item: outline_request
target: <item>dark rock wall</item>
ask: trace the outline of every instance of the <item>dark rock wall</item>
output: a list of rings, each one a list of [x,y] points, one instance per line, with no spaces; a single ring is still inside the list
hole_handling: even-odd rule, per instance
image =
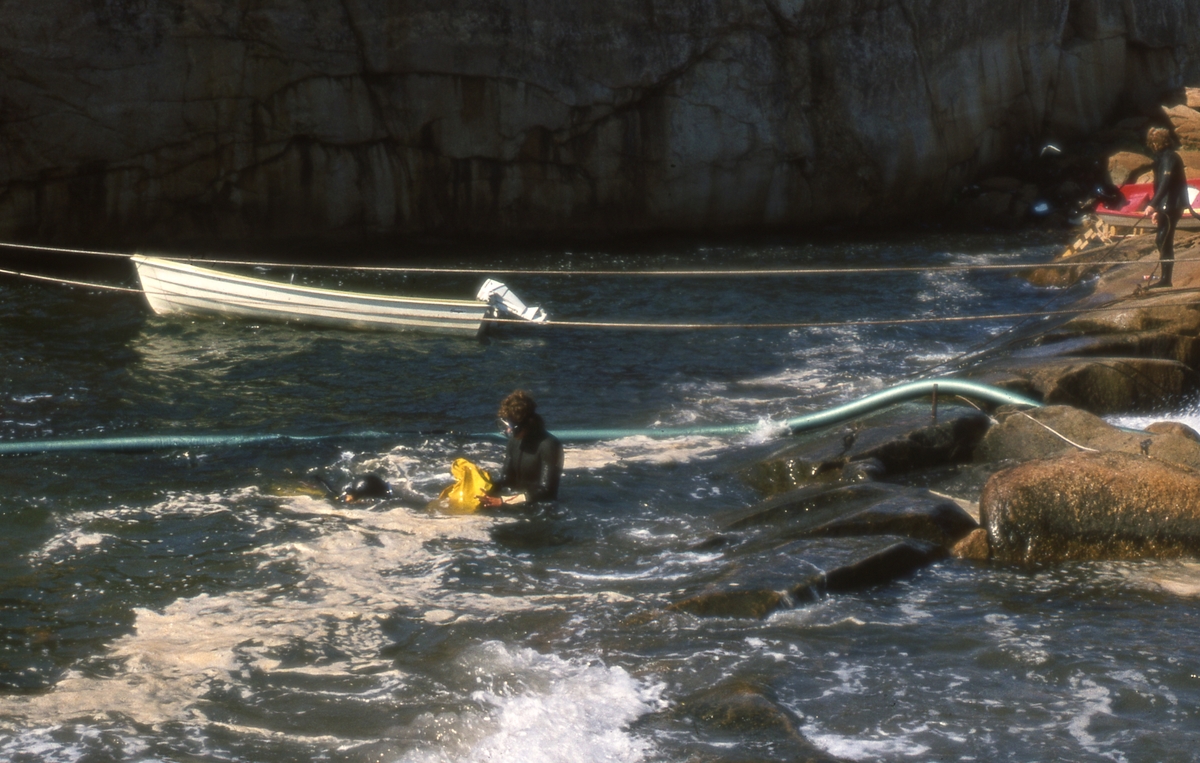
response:
[[[89,242],[432,233],[453,235],[767,229],[856,220],[889,221],[938,208],[981,171],[1048,137],[1064,138],[1095,130],[1119,108],[1152,103],[1200,70],[1200,4],[1190,0],[615,0],[605,3],[553,0],[346,0],[335,4],[284,0],[48,0],[0,4],[0,239]]]

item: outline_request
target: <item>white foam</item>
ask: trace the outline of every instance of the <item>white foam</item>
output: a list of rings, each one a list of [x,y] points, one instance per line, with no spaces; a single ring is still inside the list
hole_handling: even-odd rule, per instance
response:
[[[305,666],[333,674],[354,674],[371,669],[372,680],[383,684],[404,679],[397,671],[379,670],[378,654],[388,643],[375,616],[402,606],[485,618],[513,610],[553,606],[528,599],[447,592],[441,586],[439,560],[427,550],[428,540],[448,538],[484,544],[494,519],[471,516],[448,517],[416,514],[406,509],[355,511],[304,495],[284,499],[267,525],[285,521],[319,528],[310,541],[266,545],[248,552],[263,569],[278,565],[299,582],[295,585],[178,599],[160,610],[134,609],[134,631],[112,642],[104,656],[118,669],[110,678],[68,671],[49,692],[28,696],[0,696],[0,717],[25,720],[28,728],[44,728],[82,718],[106,718],[113,710],[138,723],[157,725],[174,721],[203,720],[198,702],[217,681],[240,685],[245,670],[270,672],[282,669],[275,655],[299,639],[318,644],[331,641],[344,659],[333,665]],[[174,496],[148,511],[152,514],[203,514],[228,510],[229,496]],[[51,548],[74,554],[103,552],[99,545],[76,542],[91,535],[69,528],[35,556],[45,557]],[[439,613],[433,619],[447,621],[453,617]],[[118,516],[122,509],[101,513]]]
[[[43,547],[31,553],[29,559],[34,563],[41,563],[51,559],[71,558],[81,553],[95,553],[111,535],[92,532],[90,526],[97,520],[110,520],[121,525],[129,521],[131,517],[142,519],[147,511],[125,507],[106,509],[69,515],[61,521],[63,529],[45,543]],[[159,516],[178,515],[194,517],[229,512],[232,503],[258,495],[257,489],[249,488],[234,492],[226,496],[192,494],[188,493],[169,495],[162,503],[150,510],[151,514]]]
[[[798,391],[802,390],[810,393],[817,392],[823,392],[829,388],[829,382],[828,375],[820,370],[809,366],[785,369],[775,374],[748,379],[738,382],[739,387],[784,387]]]
[[[990,626],[988,633],[996,642],[1000,649],[1018,661],[1030,665],[1043,665],[1049,661],[1050,655],[1046,647],[1047,637],[1030,632],[1040,626],[1034,625],[1021,628],[1014,619],[1002,614],[988,614],[983,618]]]
[[[818,730],[814,727],[804,727],[804,736],[814,744],[835,757],[854,761],[889,759],[899,756],[915,758],[924,755],[930,748],[902,737],[869,738],[844,736]]]
[[[600,582],[642,580],[657,580],[668,581],[686,579],[695,573],[695,565],[707,560],[699,555],[686,559],[682,557],[668,560],[661,564],[630,572],[584,573],[576,570],[551,568],[550,572],[578,580]]]
[[[446,590],[439,540],[453,540],[455,546],[490,543],[489,529],[502,518],[427,515],[403,508],[358,510],[308,496],[281,497],[275,511],[261,518],[263,527],[295,526],[309,539],[261,546],[247,552],[265,573],[276,567],[295,583],[177,599],[161,609],[135,608],[133,630],[110,644],[103,657],[115,670],[108,676],[70,670],[50,690],[36,695],[0,697],[0,715],[15,732],[22,752],[38,748],[39,734],[77,722],[110,724],[114,712],[134,723],[157,728],[169,723],[209,726],[202,699],[215,687],[226,686],[245,692],[246,675],[352,676],[355,701],[390,703],[408,678],[378,656],[391,642],[381,629],[379,617],[398,608],[418,611],[430,628],[467,619],[486,621],[515,612],[581,607],[583,600],[617,600],[622,594],[602,592],[576,596],[498,596],[470,590]],[[474,738],[471,749],[494,760],[596,760],[641,761],[651,744],[623,730],[634,717],[659,707],[662,687],[631,678],[623,669],[492,647],[478,653],[471,664],[481,678],[517,671],[532,689],[516,694],[482,683],[474,702],[483,707],[464,731],[490,729]],[[137,514],[206,514],[229,510],[230,496],[177,495]],[[104,552],[91,533],[69,527],[49,544],[66,556]],[[332,656],[294,667],[282,664],[279,657],[297,642],[329,645]],[[431,746],[418,760],[477,760],[479,756]],[[55,743],[48,735],[45,740],[64,761],[80,758],[71,743]],[[549,746],[541,758],[530,758],[529,738]],[[237,734],[279,736],[281,732],[238,726]],[[312,741],[298,733],[286,738],[301,744]],[[83,527],[93,514],[72,518]],[[117,517],[129,509],[102,513]]]
[[[633,678],[623,668],[541,654],[532,650],[511,648],[499,642],[487,642],[469,651],[460,661],[462,670],[483,686],[470,695],[480,709],[440,718],[429,715],[424,722],[436,728],[443,743],[408,752],[400,763],[491,761],[498,763],[639,763],[654,753],[653,741],[630,732],[627,727],[640,716],[663,709],[663,684]]]
[[[37,393],[39,394],[21,395],[15,395],[10,398],[13,402],[20,404],[28,404],[44,400],[51,400],[54,396],[49,393]]]
[[[1104,687],[1089,679],[1075,679],[1071,681],[1074,697],[1082,701],[1082,705],[1067,723],[1068,731],[1086,751],[1123,763],[1127,759],[1119,753],[1102,751],[1100,742],[1090,733],[1089,728],[1095,717],[1112,715],[1112,700],[1110,692]]]
[[[1194,406],[1177,412],[1170,412],[1153,415],[1126,415],[1105,417],[1108,422],[1116,426],[1139,430],[1143,430],[1152,423],[1168,421],[1181,423],[1188,426],[1194,430],[1200,432],[1200,409]]]
[[[36,760],[40,763],[75,763],[88,757],[89,748],[102,742],[102,731],[84,726],[73,726],[19,731],[11,735],[0,734],[0,760],[11,760],[10,756],[20,755],[29,760]],[[136,732],[122,735],[122,752],[129,759],[136,759],[148,751],[149,745],[137,738]],[[73,741],[64,741],[68,737],[74,737]]]
[[[865,680],[868,668],[864,665],[842,665],[831,672],[839,679],[839,683],[824,691],[821,696],[825,697],[842,694],[849,695],[856,695],[866,693],[866,685]]]
[[[735,444],[733,439],[701,436],[659,437],[636,435],[605,441],[582,444],[567,444],[564,448],[564,472],[599,469],[630,464],[681,464],[715,457]],[[452,483],[448,463],[445,469],[430,470],[420,468],[430,460],[415,454],[408,448],[402,446],[384,455],[363,460],[354,465],[353,471],[376,471],[394,487],[407,487],[432,499],[444,487]],[[495,449],[467,448],[463,455],[494,476],[503,465],[494,459]],[[763,426],[769,433],[778,428],[768,423]],[[757,432],[746,437],[757,436]]]
[[[78,551],[99,546],[110,536],[108,534],[87,532],[79,528],[74,528],[53,538],[43,551],[44,557],[56,557],[73,554]]]
[[[1141,587],[1161,590],[1176,596],[1190,598],[1200,597],[1200,562],[1181,561],[1171,564],[1163,564],[1137,570],[1130,575],[1133,583]]]
[[[1111,677],[1144,696],[1159,695],[1172,706],[1179,706],[1179,697],[1165,685],[1157,680],[1152,680],[1140,671],[1131,669],[1112,672]]]
[[[909,359],[918,363],[942,363],[959,357],[960,353],[947,351],[940,352],[927,350],[922,352],[915,352],[910,354]]]
[[[636,463],[651,464],[679,464],[712,458],[728,450],[731,445],[731,440],[704,436],[688,437],[658,438],[638,435],[587,445],[569,445],[564,448],[564,470],[596,469]]]

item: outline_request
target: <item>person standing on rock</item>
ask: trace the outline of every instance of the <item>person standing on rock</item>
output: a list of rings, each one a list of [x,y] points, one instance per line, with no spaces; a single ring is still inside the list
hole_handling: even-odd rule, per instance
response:
[[[1153,170],[1155,193],[1143,212],[1150,216],[1157,227],[1156,242],[1162,268],[1162,277],[1158,283],[1151,284],[1149,288],[1171,288],[1174,260],[1173,241],[1176,228],[1184,210],[1190,208],[1190,204],[1184,166],[1179,154],[1172,149],[1170,132],[1164,127],[1153,127],[1147,133],[1146,144],[1155,153]]]

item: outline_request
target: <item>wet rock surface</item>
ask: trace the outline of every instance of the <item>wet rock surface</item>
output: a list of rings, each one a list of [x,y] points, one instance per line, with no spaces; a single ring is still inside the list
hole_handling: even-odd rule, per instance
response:
[[[1160,461],[1200,470],[1200,442],[1184,433],[1191,430],[1183,425],[1164,422],[1156,428],[1161,431],[1131,432],[1112,425],[1088,412],[1066,406],[1048,406],[1043,408],[1015,411],[1003,411],[996,414],[998,422],[983,438],[976,455],[981,462],[1008,463],[1054,458],[1079,452],[1118,452],[1149,457]]]
[[[845,593],[885,584],[908,575],[946,556],[946,549],[935,544],[906,540],[888,547],[855,563],[830,570],[822,580],[810,583],[804,588],[795,588],[791,591],[793,598],[802,598],[805,592],[815,589],[830,593]]]
[[[705,589],[686,596],[670,605],[670,610],[698,616],[763,618],[778,610],[806,606],[828,595],[854,592],[889,583],[949,555],[949,549],[980,526],[955,500],[918,488],[873,482],[836,485],[811,485],[775,497],[729,520],[723,532],[696,550],[719,551],[735,562]]]
[[[1200,338],[1167,330],[1135,331],[1121,333],[1071,336],[1066,338],[1049,337],[1038,346],[1015,354],[1016,358],[1069,356],[1085,358],[1136,358],[1174,360],[1193,370],[1200,365]]]
[[[895,418],[883,417],[870,418],[828,431],[797,445],[787,446],[748,470],[746,478],[764,492],[770,494],[814,483],[842,480],[876,480],[894,474],[971,460],[974,448],[989,426],[988,416],[974,410],[950,410],[943,413],[937,422],[931,423],[930,407],[922,407],[921,413],[903,414]]]
[[[1170,557],[1200,552],[1200,472],[1140,455],[1109,453],[1074,453],[1051,459],[1034,461],[997,473],[986,485],[980,502],[981,520],[987,530],[993,559],[1025,563],[1045,563],[1070,560]]]
[[[1200,387],[1200,378],[1192,368],[1176,360],[1138,357],[1094,358],[1063,357],[1029,360],[1007,359],[972,372],[971,376],[980,381],[1017,392],[1050,404],[1070,405],[1101,414],[1154,410],[1176,404],[1192,396]]]
[[[739,756],[738,760],[743,762],[788,760],[800,763],[835,763],[842,760],[820,750],[804,739],[798,728],[802,720],[778,701],[768,683],[736,679],[722,682],[710,689],[693,694],[681,702],[676,712],[691,719],[706,730],[720,734],[745,734],[753,731],[758,738],[768,737],[771,749],[761,758]]]
[[[1012,338],[989,359],[977,360],[959,373],[1019,392],[1045,404],[966,410],[947,405],[933,422],[931,399],[865,417],[825,432],[807,434],[740,473],[767,498],[724,522],[720,532],[702,546],[732,556],[758,559],[763,566],[746,565],[704,590],[682,597],[672,609],[696,615],[757,618],[833,595],[859,595],[948,557],[986,564],[1050,564],[1067,560],[1138,559],[1200,554],[1200,433],[1178,422],[1159,421],[1138,432],[1112,425],[1102,415],[1166,409],[1194,397],[1200,389],[1195,368],[1200,361],[1200,234],[1179,234],[1174,289],[1145,291],[1146,278],[1157,258],[1147,236],[1125,238],[1080,262],[1075,277],[1096,277],[1092,292],[1038,329]],[[1064,270],[1025,273],[1035,281]]]
[[[1046,265],[1046,272],[1074,268],[1079,261],[1089,263],[1087,272],[1075,280],[1065,282],[1060,286],[1071,286],[1090,281],[1087,295],[1074,304],[1064,306],[1068,311],[1080,310],[1061,323],[1056,323],[1039,332],[1044,341],[1053,341],[1065,336],[1098,335],[1145,330],[1163,330],[1195,336],[1200,325],[1194,290],[1200,286],[1200,231],[1177,230],[1175,238],[1176,265],[1171,289],[1147,289],[1160,267],[1152,228],[1143,228],[1140,233],[1115,238],[1102,246],[1079,253],[1065,252]],[[1041,270],[1024,271],[1035,274]],[[1191,177],[1200,177],[1198,171]]]
[[[749,578],[723,582],[683,598],[669,606],[669,611],[689,613],[694,616],[761,619],[778,610],[790,609],[814,603],[827,595],[852,593],[887,584],[910,575],[920,569],[948,556],[949,552],[945,547],[932,543],[908,539],[892,540],[865,548],[861,545],[855,547],[851,560],[823,571],[810,567],[806,575],[802,566],[796,563],[807,550],[802,544],[795,544],[781,552],[792,556],[793,575],[788,576],[780,569],[760,573],[757,580]]]
[[[752,509],[748,515],[729,524],[726,531],[766,530],[773,541],[786,541],[808,538],[883,535],[893,535],[917,539],[941,545],[950,545],[978,526],[975,520],[954,501],[922,489],[872,482],[831,487],[819,486],[804,488],[778,496]]]
[[[730,617],[760,619],[779,609],[790,607],[792,602],[785,592],[768,589],[761,589],[745,591],[738,589],[708,591],[693,595],[672,604],[670,610],[703,617]]]
[[[1145,431],[1155,434],[1162,434],[1175,435],[1196,442],[1200,442],[1200,433],[1188,426],[1179,422],[1167,421],[1153,422],[1145,427]]]
[[[991,554],[987,530],[980,528],[973,531],[959,541],[950,551],[951,556],[962,559],[981,561],[986,561],[991,558]]]
[[[1155,294],[1143,292],[1112,300],[1103,305],[1103,309],[1085,313],[1067,322],[1051,336],[1073,335],[1106,336],[1152,332],[1196,337],[1200,332],[1200,306],[1193,292],[1182,290],[1190,287],[1179,284],[1175,289]],[[1126,278],[1136,284],[1137,269],[1123,268],[1110,276],[1112,280],[1111,288],[1120,289]],[[1195,265],[1186,261],[1177,264],[1174,280],[1192,284]],[[1158,262],[1156,254],[1140,269],[1148,274]],[[1192,255],[1200,254],[1195,246],[1189,246],[1184,251]],[[1177,259],[1192,258],[1177,250]],[[1189,239],[1188,243],[1194,243],[1196,239]]]
[[[975,462],[994,471],[980,493],[980,517],[987,534],[985,547],[978,533],[953,550],[958,557],[1025,563],[1052,563],[1059,560],[1159,557],[1196,553],[1200,527],[1195,494],[1200,458],[1196,432],[1177,422],[1158,422],[1137,433],[1112,426],[1095,414],[1150,412],[1175,406],[1195,396],[1196,343],[1200,333],[1199,236],[1177,233],[1174,289],[1144,290],[1158,259],[1151,236],[1132,236],[1086,254],[1086,258],[1101,264],[1078,273],[1097,276],[1093,292],[1078,305],[1083,312],[1047,329],[1000,360],[973,371],[981,378],[1019,389],[1050,404],[1040,409],[1001,409],[975,451]]]

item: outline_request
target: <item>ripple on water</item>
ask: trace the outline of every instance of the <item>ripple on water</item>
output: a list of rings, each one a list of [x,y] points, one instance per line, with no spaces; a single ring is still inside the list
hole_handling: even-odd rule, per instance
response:
[[[899,277],[815,281],[795,278],[662,281],[521,277],[513,288],[564,318],[840,323],[812,330],[510,334],[481,342],[146,317],[142,303],[0,286],[0,357],[7,369],[0,424],[11,439],[51,433],[261,430],[327,434],[372,429],[398,433],[393,440],[147,454],[89,454],[0,461],[4,484],[4,657],[18,667],[31,653],[47,679],[33,692],[0,696],[0,758],[18,760],[192,759],[267,762],[301,760],[675,760],[748,758],[771,742],[754,731],[709,735],[664,707],[727,680],[764,683],[819,746],[851,760],[1167,760],[1197,746],[1196,570],[1191,562],[1066,566],[1032,570],[942,562],[899,584],[811,601],[761,620],[697,618],[665,609],[680,596],[768,563],[726,546],[690,550],[722,530],[722,518],[760,500],[739,478],[744,462],[775,447],[766,431],[743,438],[630,438],[569,446],[560,508],[539,518],[431,515],[424,510],[459,455],[495,470],[503,456],[500,444],[418,432],[487,430],[500,397],[518,386],[532,390],[551,428],[642,427],[776,421],[869,393],[949,360],[1012,328],[1004,322],[866,326],[863,319],[1035,310],[1057,295],[986,273],[916,273]],[[553,252],[546,263],[858,265],[1039,260],[1053,252],[990,236],[973,242],[944,236],[875,243],[682,248],[649,256]],[[298,483],[314,468],[339,482],[365,470],[380,472],[398,490],[395,501],[352,507],[297,493]],[[802,571],[833,553],[829,543],[784,565]]]

